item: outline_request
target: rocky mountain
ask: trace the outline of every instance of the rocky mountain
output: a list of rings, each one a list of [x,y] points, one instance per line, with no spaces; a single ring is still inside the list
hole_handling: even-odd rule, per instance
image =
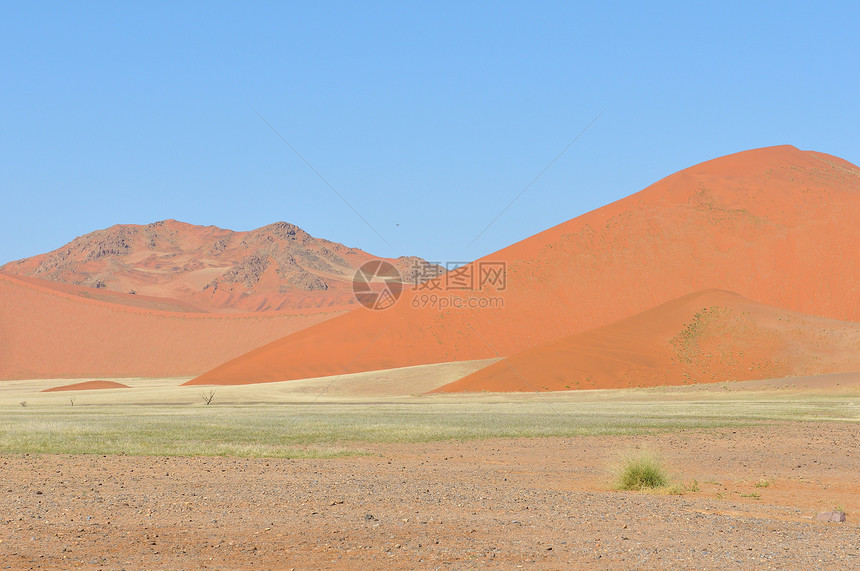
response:
[[[297,226],[284,222],[278,222],[251,231],[237,232],[212,226],[203,227],[172,220],[166,220],[146,225],[118,225],[86,234],[51,252],[0,266],[0,272],[73,285],[177,300],[205,311],[218,312],[282,310],[352,305],[351,283],[356,270],[363,263],[377,258],[366,252],[312,236]],[[414,270],[427,264],[424,260],[414,257],[388,259],[407,280]]]

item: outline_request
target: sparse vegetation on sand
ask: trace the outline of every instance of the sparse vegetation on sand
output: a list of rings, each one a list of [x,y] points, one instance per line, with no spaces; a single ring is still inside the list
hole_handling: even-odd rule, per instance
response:
[[[199,389],[179,386],[183,379],[124,379],[125,389],[64,393],[42,392],[56,381],[18,381],[0,385],[0,453],[45,453],[322,458],[366,453],[374,444],[486,439],[634,435],[745,426],[777,421],[859,421],[855,392],[798,393],[794,391],[699,391],[674,388],[550,393],[383,396],[358,390],[380,382],[361,373],[353,378],[339,378],[333,387],[330,379],[202,389],[215,397],[207,407]],[[383,384],[415,386],[423,375],[441,374],[437,369],[402,370]],[[445,369],[442,376],[462,373],[461,368]],[[18,405],[25,398],[29,406]],[[69,396],[77,400],[70,406]]]
[[[420,407],[406,404],[246,405],[219,405],[192,407],[156,405],[143,406],[53,407],[34,407],[10,409],[0,414],[0,452],[25,453],[78,453],[142,455],[316,457],[361,453],[363,443],[418,442],[479,439],[649,433],[655,431],[742,425],[749,422],[726,419],[617,414],[613,405],[602,411],[568,405],[535,403],[436,404],[428,402]]]
[[[220,391],[211,406],[204,406],[197,391],[181,392],[186,402],[134,404],[110,401],[134,396],[127,389],[110,395],[86,394],[71,408],[66,400],[46,395],[22,409],[12,398],[0,406],[0,453],[61,453],[196,456],[295,457],[328,457],[365,453],[364,444],[507,438],[567,437],[624,434],[642,434],[752,425],[770,421],[858,420],[858,411],[851,397],[810,397],[803,401],[764,394],[703,399],[695,394],[672,402],[662,392],[632,391],[623,394],[597,391],[578,394],[506,396],[503,402],[493,396],[413,397],[397,402],[334,402],[265,404],[258,401],[265,393]],[[247,403],[235,402],[240,394],[255,399]]]

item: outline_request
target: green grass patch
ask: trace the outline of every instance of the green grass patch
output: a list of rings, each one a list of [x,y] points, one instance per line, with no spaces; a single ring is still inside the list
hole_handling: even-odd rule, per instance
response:
[[[653,454],[646,452],[640,452],[623,459],[616,475],[616,488],[620,490],[630,490],[637,491],[645,489],[653,489],[667,487],[669,483],[668,476],[662,464]]]
[[[506,401],[484,400],[455,401],[425,397],[402,403],[220,404],[216,398],[212,404],[131,404],[89,405],[82,396],[74,406],[32,402],[25,408],[15,403],[0,407],[0,453],[109,454],[191,456],[301,457],[326,458],[366,453],[368,443],[406,443],[497,438],[525,438],[644,434],[671,431],[738,427],[776,420],[856,420],[859,409],[848,402],[758,400],[670,401],[656,397],[640,400],[613,400],[611,395],[600,401],[554,400],[550,397],[527,401]],[[642,391],[630,393],[641,399],[650,393]]]
[[[739,425],[749,423],[692,415],[679,417],[654,415],[642,407],[639,414],[619,413],[615,406],[602,407],[584,406],[571,403],[427,404],[221,405],[172,406],[158,405],[17,407],[0,410],[0,453],[42,453],[210,456],[289,457],[330,457],[364,452],[363,443],[401,443],[500,438],[570,437],[576,436],[632,434]]]

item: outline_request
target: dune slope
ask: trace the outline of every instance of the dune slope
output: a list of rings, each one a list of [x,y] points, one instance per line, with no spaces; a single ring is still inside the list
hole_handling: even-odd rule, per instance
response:
[[[20,278],[0,273],[0,380],[38,378],[193,376],[202,372],[233,356],[339,314],[335,311],[317,310],[220,315],[182,311],[188,305],[177,301],[122,294],[107,295],[114,303],[93,298],[92,289],[65,285],[58,288],[51,282]]]
[[[860,251],[860,168],[830,155],[783,146],[748,151],[708,161],[670,176],[633,195],[573,219],[466,266],[477,276],[489,262],[506,265],[506,282],[483,283],[471,290],[451,289],[450,275],[406,292],[394,307],[383,311],[359,310],[299,332],[225,363],[189,382],[193,384],[227,384],[276,381],[423,364],[507,356],[536,345],[612,323],[687,294],[711,288],[733,291],[749,299],[802,313],[849,321],[860,321],[860,257],[849,253]],[[449,301],[456,297],[461,307],[440,307],[439,297]]]
[[[86,381],[44,389],[42,392],[57,392],[70,391],[93,390],[124,388],[129,388],[127,385],[113,381],[101,380],[95,380],[91,381]]]
[[[612,324],[529,348],[431,392],[494,392],[624,388],[761,379],[860,371],[860,324],[800,314],[757,303],[732,293],[719,290],[708,290],[688,295]]]

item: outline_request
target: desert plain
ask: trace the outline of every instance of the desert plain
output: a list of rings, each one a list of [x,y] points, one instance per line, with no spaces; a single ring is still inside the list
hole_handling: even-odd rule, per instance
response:
[[[6,568],[434,568],[809,568],[850,568],[857,564],[860,496],[857,423],[860,419],[860,375],[852,374],[681,387],[518,394],[419,395],[430,376],[442,381],[463,371],[440,365],[331,378],[217,388],[211,404],[204,404],[199,387],[183,387],[180,379],[121,379],[129,388],[40,392],[57,381],[8,381],[0,387],[3,492],[0,496],[0,559]],[[673,487],[647,493],[614,490],[614,470],[625,454],[646,449],[660,456],[669,470]],[[850,519],[842,523],[816,521],[817,513],[843,509]]]
[[[353,274],[373,255],[317,238],[286,222],[243,233],[168,220],[143,226],[117,226],[87,234],[52,252],[3,265],[0,276],[0,568],[169,569],[210,568],[615,568],[766,569],[851,568],[860,566],[860,290],[860,231],[860,169],[834,156],[783,146],[747,151],[693,166],[619,201],[561,224],[450,273],[408,284],[392,308],[370,310],[355,303]],[[666,482],[645,489],[621,490],[617,480],[627,458],[647,452],[666,472]],[[403,274],[436,266],[416,257],[386,260]],[[371,285],[379,292],[392,285],[381,278]]]

